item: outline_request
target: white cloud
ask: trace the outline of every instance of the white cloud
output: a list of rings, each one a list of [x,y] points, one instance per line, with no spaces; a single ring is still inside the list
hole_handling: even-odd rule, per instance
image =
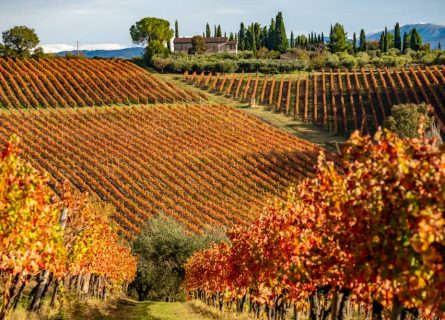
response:
[[[81,50],[118,50],[123,49],[128,47],[129,46],[124,46],[120,44],[112,43],[102,43],[98,44],[94,44],[80,45],[79,48]],[[55,53],[65,51],[72,51],[77,49],[76,46],[67,44],[43,44],[45,45],[41,45],[41,46],[46,53]]]

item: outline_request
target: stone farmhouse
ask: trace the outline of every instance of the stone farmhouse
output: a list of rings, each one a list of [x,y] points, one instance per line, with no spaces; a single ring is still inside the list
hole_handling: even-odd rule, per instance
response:
[[[229,41],[227,37],[213,37],[207,38],[207,36],[204,40],[207,49],[206,53],[237,53],[238,46],[237,41]],[[174,52],[190,53],[190,49],[192,48],[192,40],[191,36],[186,38],[177,38],[173,39],[174,48]]]

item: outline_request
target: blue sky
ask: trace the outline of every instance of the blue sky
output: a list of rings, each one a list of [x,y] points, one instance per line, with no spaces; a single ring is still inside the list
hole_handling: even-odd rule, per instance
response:
[[[165,0],[6,0],[0,0],[0,31],[15,25],[27,25],[36,29],[42,44],[62,45],[73,46],[78,39],[83,47],[91,47],[106,43],[108,47],[128,46],[131,42],[128,30],[135,21],[145,16],[153,16],[169,19],[173,24],[175,19],[179,19],[181,35],[192,35],[203,32],[206,22],[221,24],[224,32],[237,31],[241,21],[248,23],[257,21],[263,24],[268,24],[277,11],[283,11],[287,32],[306,33],[311,31],[328,32],[331,23],[341,22],[350,33],[364,28],[367,33],[382,30],[386,24],[391,28],[398,20],[402,25],[421,22],[430,22],[445,25],[445,0],[295,0],[185,0],[181,1]]]

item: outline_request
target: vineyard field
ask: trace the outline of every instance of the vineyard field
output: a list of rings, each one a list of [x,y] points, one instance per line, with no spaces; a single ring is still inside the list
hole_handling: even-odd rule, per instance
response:
[[[79,59],[27,59],[29,60],[0,58],[0,108],[68,107],[99,106],[107,105],[122,104],[190,102],[196,102],[203,98],[187,90],[182,90],[162,80],[130,62],[121,60]]]
[[[114,219],[118,224],[122,233],[131,239],[149,219],[158,215],[172,216],[196,233],[210,228],[250,223],[257,216],[268,199],[274,196],[284,196],[289,185],[313,174],[320,148],[310,143],[280,131],[254,117],[229,107],[213,105],[161,105],[155,106],[141,105],[124,107],[14,109],[0,111],[0,142],[4,145],[11,134],[16,133],[22,140],[23,156],[35,167],[50,173],[54,183],[53,187],[67,179],[78,189],[99,195],[103,199],[113,204],[118,209]]]
[[[362,133],[374,133],[377,129],[390,114],[392,105],[407,103],[419,103],[424,102],[430,105],[441,130],[445,133],[445,66],[432,68],[384,69],[365,69],[349,71],[332,70],[311,74],[301,79],[295,79],[290,76],[282,75],[261,77],[257,75],[199,74],[186,72],[183,79],[200,87],[241,101],[265,105],[275,112],[281,112],[328,131],[335,135],[341,134],[348,135],[357,129]]]

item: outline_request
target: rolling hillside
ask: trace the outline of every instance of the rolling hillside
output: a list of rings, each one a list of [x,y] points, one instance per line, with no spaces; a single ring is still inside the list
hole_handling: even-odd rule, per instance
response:
[[[0,112],[0,141],[3,146],[13,132],[22,138],[23,156],[37,168],[49,172],[53,178],[53,183],[69,179],[78,189],[97,194],[103,199],[112,203],[118,209],[114,218],[127,238],[132,238],[151,217],[165,215],[173,217],[195,232],[210,228],[218,228],[247,223],[257,216],[268,199],[275,196],[283,197],[289,185],[312,174],[320,148],[278,130],[252,116],[229,107],[219,106],[172,105],[168,106],[145,106],[22,110],[4,110]]]
[[[31,107],[62,107],[111,105],[115,104],[162,103],[170,103],[178,101],[199,101],[201,97],[190,92],[179,89],[149,73],[145,70],[132,63],[123,60],[77,59],[44,59],[36,60],[6,59],[0,58],[0,107],[8,108]]]
[[[445,67],[423,68],[418,67],[405,69],[365,69],[349,71],[331,70],[311,74],[303,78],[295,79],[288,75],[267,76],[263,78],[252,75],[234,75],[191,74],[185,73],[184,78],[188,83],[192,83],[203,89],[211,91],[241,101],[258,103],[269,107],[276,112],[282,112],[297,119],[331,132],[335,135],[340,134],[347,136],[355,130],[359,130],[363,133],[373,133],[391,113],[391,109],[393,105],[405,103],[420,103],[424,102],[432,106],[432,110],[441,129],[445,133]]]

